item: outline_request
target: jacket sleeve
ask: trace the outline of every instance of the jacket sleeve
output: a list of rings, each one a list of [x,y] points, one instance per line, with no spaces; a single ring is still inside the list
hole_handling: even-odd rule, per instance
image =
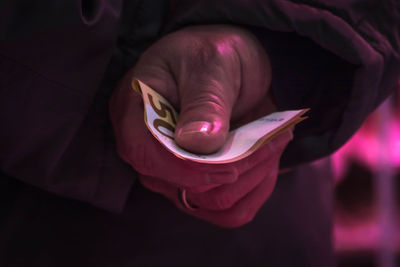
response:
[[[0,4],[0,165],[1,171],[22,181],[62,196],[78,199],[115,212],[121,210],[134,179],[135,173],[118,159],[106,121],[107,114],[105,97],[97,93],[111,56],[117,34],[122,1],[102,1],[80,0],[59,1],[47,0],[36,1],[14,0],[3,0]]]
[[[325,54],[326,62],[316,63],[309,74],[317,76],[320,80],[309,83],[309,87],[300,86],[301,81],[293,79],[293,72],[286,71],[286,80],[293,80],[285,83],[278,81],[272,89],[279,109],[310,107],[309,119],[296,127],[295,137],[286,150],[281,161],[283,166],[289,166],[325,156],[333,152],[346,142],[361,125],[366,116],[376,108],[390,93],[396,85],[400,74],[400,3],[395,0],[381,1],[377,0],[345,1],[305,0],[255,0],[251,1],[209,0],[184,1],[176,0],[170,22],[166,28],[167,32],[190,24],[219,23],[229,23],[246,27],[256,34],[274,60],[271,60],[273,76],[290,68],[292,64],[286,55],[290,52],[294,59],[299,52],[307,52],[307,58],[302,57],[306,64],[318,61],[319,55]],[[323,75],[323,69],[331,65],[336,65]],[[338,82],[330,85],[329,80]]]

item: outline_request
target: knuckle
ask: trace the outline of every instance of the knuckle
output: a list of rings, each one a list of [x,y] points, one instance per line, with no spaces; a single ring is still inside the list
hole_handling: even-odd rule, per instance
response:
[[[217,47],[215,44],[206,40],[199,40],[195,42],[194,41],[193,50],[193,55],[197,61],[201,64],[207,64],[211,61],[216,59],[219,55]]]
[[[244,225],[252,221],[254,217],[254,214],[249,213],[247,210],[241,210],[234,212],[229,221],[229,227],[234,228],[236,228]]]
[[[228,61],[231,63],[238,63],[238,56],[236,50],[232,44],[231,40],[225,39],[212,39],[208,38],[194,37],[187,44],[187,51],[191,51],[188,55],[191,66],[197,69],[199,67],[203,68],[210,65],[210,64],[219,66],[225,65],[222,63]]]
[[[203,90],[199,92],[194,93],[190,91],[190,95],[185,95],[184,98],[191,101],[185,101],[185,104],[183,108],[185,113],[193,112],[199,110],[206,110],[218,114],[228,115],[227,104],[225,101],[226,98],[223,94],[224,90],[222,89],[224,88],[220,81],[219,81],[211,77],[206,76],[202,77],[197,77],[196,82]],[[213,114],[202,114],[210,116]]]
[[[184,53],[186,60],[189,59],[189,63],[192,64],[192,67],[208,65],[210,61],[216,60],[215,59],[218,55],[218,51],[217,47],[213,41],[200,35],[187,34],[182,31],[178,39],[178,40],[186,52]]]
[[[212,208],[220,210],[225,210],[230,208],[234,205],[235,201],[233,197],[229,194],[225,193],[221,193],[217,195],[216,195],[210,199],[212,200],[211,202],[213,206]]]

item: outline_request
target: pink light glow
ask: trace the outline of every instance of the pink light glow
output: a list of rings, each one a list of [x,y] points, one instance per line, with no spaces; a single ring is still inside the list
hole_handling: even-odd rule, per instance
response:
[[[379,239],[381,234],[382,228],[381,230],[376,217],[371,217],[366,220],[360,221],[355,221],[351,223],[345,222],[340,218],[336,218],[334,226],[334,240],[335,250],[339,252],[372,251],[376,251],[379,243]],[[396,235],[397,240],[400,240],[400,231],[396,231],[398,232],[392,234]],[[400,243],[397,244],[397,249],[400,250]]]
[[[355,135],[352,139],[348,142],[337,152],[332,156],[335,176],[339,181],[347,169],[348,162],[352,160],[360,163],[367,167],[373,171],[377,171],[379,163],[379,153],[381,145],[375,128],[371,127],[371,122],[367,122]],[[398,169],[400,166],[400,121],[393,116],[390,120],[390,126],[389,141],[390,145],[386,155],[387,164]],[[368,120],[372,120],[376,119],[373,114]]]
[[[397,111],[388,109],[381,110],[370,115],[359,131],[337,152],[331,157],[336,184],[345,178],[351,163],[356,162],[362,165],[373,174],[376,175],[374,189],[376,195],[367,217],[358,215],[348,211],[342,207],[335,210],[334,237],[336,251],[341,252],[380,251],[385,250],[382,257],[389,257],[385,253],[394,249],[400,252],[400,228],[395,226],[400,224],[400,217],[395,210],[396,209],[388,199],[381,196],[390,196],[393,202],[395,198],[389,191],[394,182],[383,184],[389,187],[382,188],[382,183],[392,177],[381,171],[386,168],[389,170],[400,170],[400,121],[399,117],[400,111],[400,107],[397,107]],[[354,194],[357,195],[357,188],[354,188]],[[387,128],[387,132],[382,130]],[[350,176],[345,179],[351,179]]]
[[[335,247],[336,251],[344,251],[349,252],[357,250],[375,250],[377,245],[380,234],[380,229],[378,224],[372,220],[371,220],[349,227],[344,223],[336,222],[334,227]]]

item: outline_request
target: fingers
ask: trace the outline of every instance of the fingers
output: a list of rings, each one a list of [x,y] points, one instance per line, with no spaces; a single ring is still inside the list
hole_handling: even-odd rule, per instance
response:
[[[206,43],[201,43],[201,47],[187,55],[180,63],[175,63],[175,67],[180,69],[177,82],[180,98],[180,103],[181,111],[175,134],[175,139],[178,144],[185,149],[194,153],[207,154],[217,151],[224,144],[229,128],[232,110],[233,106],[236,101],[240,88],[240,63],[239,58],[231,47],[227,46],[224,49],[230,49],[229,53],[219,51],[218,44],[211,45]]]
[[[138,144],[129,144],[125,145],[123,150],[118,150],[122,158],[126,160],[135,170],[142,174],[160,177],[169,182],[176,185],[187,188],[209,185],[231,183],[237,180],[238,173],[234,166],[211,166],[183,160],[178,158],[168,151],[146,130],[140,133],[135,130],[129,137],[140,140]]]
[[[188,190],[187,194],[188,198],[192,204],[202,209],[213,210],[223,210],[228,209],[235,204],[258,185],[264,179],[266,175],[277,175],[278,166],[281,155],[288,142],[293,138],[292,130],[291,128],[266,144],[258,151],[249,157],[238,162],[237,166],[236,166],[240,173],[239,179],[234,183],[221,186],[205,191],[200,191]]]
[[[246,158],[237,162],[226,164],[202,164],[180,159],[165,149],[151,134],[144,123],[142,98],[132,90],[130,84],[133,76],[143,81],[170,101],[180,114],[175,133],[175,140],[181,147],[192,152],[203,154],[211,153],[221,148],[225,141],[230,124],[250,113],[249,119],[253,120],[255,107],[275,107],[263,102],[263,96],[267,97],[271,78],[271,74],[268,57],[258,40],[248,32],[237,27],[214,26],[189,27],[166,36],[155,43],[143,54],[132,72],[128,74],[114,94],[110,104],[110,112],[116,138],[119,155],[143,176],[140,178],[144,186],[171,199],[179,208],[192,215],[224,227],[235,227],[250,221],[270,194],[275,184],[280,156],[292,136],[291,131],[277,137]],[[197,212],[188,211],[179,201],[178,188],[186,189],[188,199],[201,208]],[[259,109],[263,116],[266,111]]]
[[[144,122],[141,96],[130,88],[130,80],[128,85],[124,85],[117,89],[112,98],[110,104],[110,113],[116,137],[117,146],[117,150],[120,156],[141,174],[161,177],[170,183],[189,188],[208,185],[216,185],[235,182],[238,176],[238,172],[234,166],[224,165],[216,165],[212,166],[183,160],[178,158],[168,151],[151,135]]]
[[[199,209],[195,211],[184,211],[194,216],[199,218],[204,219],[210,222],[223,227],[232,228],[241,226],[252,221],[258,211],[265,202],[270,196],[274,188],[277,178],[276,173],[274,173],[265,178],[257,187],[234,205],[234,206],[227,210],[221,211],[212,211]]]
[[[247,157],[243,159],[236,162],[225,164],[222,165],[230,166],[234,167],[240,175],[254,168],[261,163],[275,160],[279,160],[283,152],[287,145],[293,138],[293,127],[284,132],[274,138],[262,146],[256,151]]]
[[[276,183],[280,155],[293,136],[292,131],[294,129],[290,129],[265,145],[262,149],[266,152],[268,156],[253,155],[247,158],[260,162],[255,166],[248,162],[241,165],[243,171],[237,181],[233,183],[210,188],[206,191],[199,190],[195,192],[188,190],[186,192],[187,201],[193,206],[199,208],[194,211],[188,209],[180,202],[180,198],[177,187],[158,178],[141,176],[141,180],[144,186],[155,192],[162,194],[174,202],[180,209],[189,214],[220,226],[230,228],[240,226],[249,222],[253,219],[257,212],[270,195]]]
[[[199,192],[208,191],[211,187],[235,182],[240,174],[245,172],[269,157],[274,157],[280,154],[284,146],[274,141],[266,145],[248,158],[231,164],[211,165],[189,162],[177,158],[165,149],[148,131],[143,120],[143,109],[140,96],[131,89],[130,85],[132,76],[137,77],[167,98],[176,108],[180,108],[180,118],[175,133],[176,142],[185,149],[198,153],[211,153],[222,146],[228,131],[230,119],[249,110],[268,89],[270,73],[264,63],[266,56],[264,51],[248,33],[229,28],[221,32],[221,27],[207,27],[206,31],[196,29],[191,31],[187,30],[171,35],[157,42],[143,54],[132,72],[128,74],[121,87],[114,94],[110,107],[111,117],[116,135],[118,152],[122,158],[142,174],[162,178],[169,183]],[[231,112],[235,104],[236,114]]]
[[[172,61],[169,57],[170,67],[175,77],[179,94],[180,106],[180,117],[175,134],[175,141],[183,148],[194,153],[207,154],[217,151],[223,145],[229,129],[230,121],[239,118],[251,110],[262,98],[268,91],[271,78],[271,72],[268,57],[258,40],[248,32],[239,28],[220,25],[216,26],[188,27],[177,33],[169,36],[166,40],[178,40],[185,48],[183,52],[176,53]]]
[[[214,165],[197,163],[183,160],[176,157],[162,146],[151,134],[144,123],[143,114],[143,109],[141,96],[130,88],[130,79],[126,79],[126,84],[119,87],[116,91],[111,100],[110,112],[115,131],[118,152],[122,158],[133,166],[139,173],[156,177],[160,177],[173,184],[186,188],[193,188],[193,191],[203,192],[209,189],[209,186],[215,187],[217,185],[231,183],[235,182],[239,175],[243,173],[269,158],[275,157],[279,158],[288,141],[292,138],[292,134],[291,130],[276,137],[250,156],[240,161],[228,164],[220,164]]]
[[[173,193],[175,194],[178,187],[183,188],[187,188],[187,194],[188,198],[192,204],[199,207],[203,210],[227,210],[235,205],[264,180],[266,176],[273,177],[277,175],[279,161],[282,152],[292,137],[292,131],[287,131],[264,146],[261,150],[259,155],[253,155],[241,161],[241,165],[237,167],[231,172],[235,174],[235,178],[223,185],[217,184],[212,184],[208,186],[184,186],[176,184],[171,184],[167,182],[162,182],[163,178],[151,177],[142,179],[143,183],[153,191],[167,195],[171,192],[165,192],[171,185],[174,189]],[[224,181],[223,176],[229,176],[229,173],[221,173],[221,177],[216,176],[217,181]],[[181,174],[178,170],[175,174],[175,182]],[[147,177],[153,175],[150,172]],[[241,171],[239,176],[238,170]]]
[[[241,67],[239,57],[231,45],[218,42],[214,42],[202,37],[182,34],[172,34],[150,48],[140,59],[133,71],[134,75],[168,99],[174,107],[180,109],[179,120],[175,132],[175,140],[179,146],[194,153],[207,154],[217,151],[224,144],[229,128],[232,110],[240,90],[241,78]],[[185,44],[185,50],[176,50],[176,42]],[[170,51],[167,57],[165,51]]]
[[[237,181],[238,182],[217,187],[208,191],[199,193],[195,193],[190,190],[187,191],[187,197],[191,204],[198,207],[203,210],[226,210],[232,207],[240,200],[255,188],[267,177],[276,175],[278,160],[277,158],[272,161],[258,163],[258,165],[241,175]]]
[[[178,208],[191,215],[220,226],[229,228],[238,227],[251,221],[264,202],[268,199],[275,185],[277,177],[277,166],[273,166],[269,172],[262,168],[260,170],[248,173],[249,174],[240,178],[243,182],[234,189],[230,184],[226,190],[219,190],[220,192],[232,190],[238,192],[237,196],[243,195],[243,191],[239,187],[245,184],[245,182],[248,178],[252,177],[251,185],[246,188],[251,190],[232,204],[234,205],[227,205],[225,200],[218,202],[222,204],[221,206],[226,205],[227,209],[215,210],[211,209],[211,210],[198,206],[198,209],[194,210],[190,210],[181,204],[178,188],[160,179],[147,176],[140,176],[140,180],[143,185],[154,192],[159,193],[165,196],[175,203]],[[209,204],[208,200],[198,201],[200,198],[192,199],[188,195],[188,200],[192,206],[197,206],[198,202],[201,205],[205,203]],[[208,194],[203,195],[205,199],[211,195]],[[258,176],[259,172],[264,172],[263,175]],[[227,187],[223,185],[217,188]]]

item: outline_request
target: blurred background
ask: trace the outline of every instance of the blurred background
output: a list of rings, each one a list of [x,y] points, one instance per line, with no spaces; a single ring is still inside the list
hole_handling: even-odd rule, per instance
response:
[[[335,206],[334,239],[340,267],[394,267],[400,266],[400,89],[400,81],[396,92],[373,113],[368,118],[362,127],[347,144],[334,154],[330,159],[334,167],[335,181]]]

